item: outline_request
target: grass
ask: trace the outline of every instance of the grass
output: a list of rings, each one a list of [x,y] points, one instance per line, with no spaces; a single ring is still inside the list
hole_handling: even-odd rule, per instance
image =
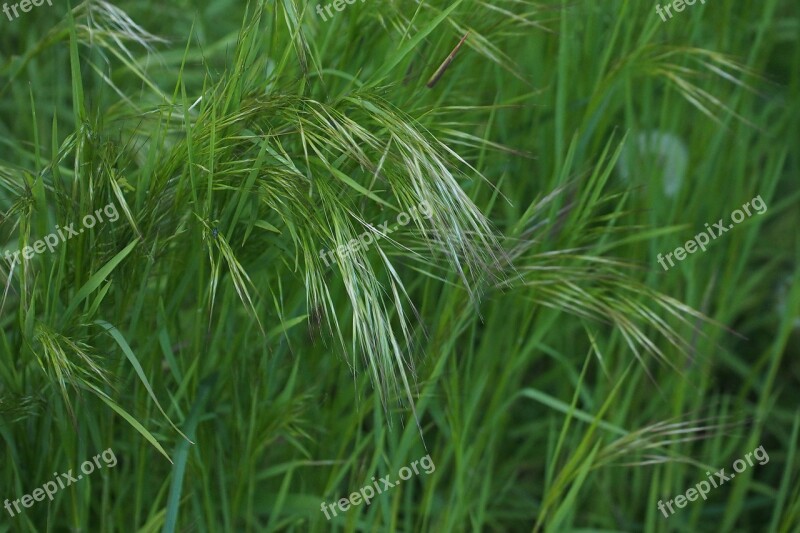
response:
[[[698,3],[664,23],[648,3],[530,1],[356,2],[324,23],[304,2],[89,2],[44,6],[2,25],[0,42],[0,252],[17,251],[113,202],[121,217],[86,230],[49,252],[0,263],[0,432],[2,500],[15,500],[110,447],[119,461],[14,516],[1,510],[0,531],[104,531],[799,531],[797,362],[800,321],[798,158],[793,140],[800,137],[800,13],[789,0]],[[655,260],[759,194],[768,207],[667,271]],[[436,468],[327,521],[319,505],[336,501],[430,453]],[[770,457],[666,519],[658,507],[761,445]],[[384,236],[378,225],[425,201],[433,213]],[[344,246],[366,231],[382,238],[326,266],[319,252]]]

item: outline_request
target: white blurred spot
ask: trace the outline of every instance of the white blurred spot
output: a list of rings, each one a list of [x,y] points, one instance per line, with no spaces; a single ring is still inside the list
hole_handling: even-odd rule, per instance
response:
[[[661,182],[659,187],[669,197],[673,197],[680,189],[685,179],[688,163],[688,150],[686,145],[680,138],[675,135],[657,130],[639,133],[624,146],[617,164],[617,170],[622,180],[634,186],[641,185],[641,175],[657,175]],[[656,173],[652,172],[655,167]]]

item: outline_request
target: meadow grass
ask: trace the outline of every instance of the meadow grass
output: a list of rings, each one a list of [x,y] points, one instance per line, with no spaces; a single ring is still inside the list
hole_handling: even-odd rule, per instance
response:
[[[791,0],[707,1],[663,23],[650,3],[629,1],[358,1],[325,23],[304,2],[88,2],[36,10],[0,28],[0,250],[17,251],[113,202],[121,217],[86,230],[50,252],[0,265],[0,500],[14,500],[102,450],[112,449],[119,463],[12,517],[0,509],[0,531],[800,531],[797,383],[800,375],[799,199],[800,13]],[[665,272],[655,259],[759,194],[769,208]],[[437,469],[328,520],[320,509],[428,454]],[[657,506],[762,445],[770,458],[665,519]],[[319,256],[425,201],[433,213],[327,265]],[[662,151],[644,149],[655,131]],[[673,163],[685,151],[685,170]]]

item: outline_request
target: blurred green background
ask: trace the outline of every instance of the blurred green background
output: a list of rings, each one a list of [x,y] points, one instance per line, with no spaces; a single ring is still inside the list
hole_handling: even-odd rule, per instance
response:
[[[72,6],[57,0],[0,23],[0,253],[17,251],[112,202],[122,215],[21,264],[0,263],[0,500],[14,500],[109,448],[119,460],[14,516],[0,509],[0,531],[800,531],[797,385],[800,381],[799,178],[800,10],[794,0],[708,0],[661,21],[654,3],[635,1],[357,1],[323,22],[311,2],[87,2]],[[656,260],[760,194],[767,207],[665,272]],[[327,267],[319,257],[425,200],[435,214]],[[436,468],[328,520],[320,509],[428,455]],[[762,445],[769,458],[666,518],[658,507]],[[468,32],[453,60],[432,88],[425,85]]]

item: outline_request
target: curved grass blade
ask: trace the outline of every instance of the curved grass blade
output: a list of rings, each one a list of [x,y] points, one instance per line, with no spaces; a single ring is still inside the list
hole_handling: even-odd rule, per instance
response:
[[[161,413],[168,421],[173,428],[185,439],[192,443],[171,420],[160,404],[146,376],[140,363],[125,339],[116,327],[102,320],[98,320],[94,322],[105,329],[114,339],[120,347],[127,358],[131,363],[133,367],[146,389],[151,398]]]
[[[69,305],[62,317],[62,324],[66,322],[84,299],[101,285],[104,280],[116,267],[132,250],[138,242],[138,237],[110,260],[94,274],[90,278],[80,289]]]
[[[104,402],[121,416],[149,442],[171,463],[174,463],[160,444],[151,433],[126,411],[112,400],[108,395],[92,384],[86,384],[89,388],[99,396]]]

